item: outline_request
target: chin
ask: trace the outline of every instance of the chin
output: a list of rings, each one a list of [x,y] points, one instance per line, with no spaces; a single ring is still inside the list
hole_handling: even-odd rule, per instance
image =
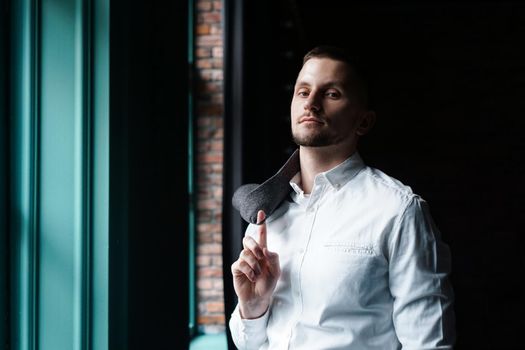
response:
[[[313,135],[303,136],[305,135],[300,136],[294,135],[293,139],[296,144],[300,146],[307,147],[324,147],[329,146],[334,144],[332,138],[328,137],[326,137],[326,135],[317,134],[319,135]]]

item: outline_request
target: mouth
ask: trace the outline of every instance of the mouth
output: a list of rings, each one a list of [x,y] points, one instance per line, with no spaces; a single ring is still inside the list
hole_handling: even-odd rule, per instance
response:
[[[311,123],[324,124],[324,123],[321,119],[310,116],[304,116],[299,119],[299,123],[306,123],[310,124]]]

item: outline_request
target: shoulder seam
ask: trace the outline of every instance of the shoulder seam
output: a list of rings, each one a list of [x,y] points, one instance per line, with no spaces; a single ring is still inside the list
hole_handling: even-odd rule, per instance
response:
[[[409,200],[406,201],[410,202],[414,197],[418,197],[418,195],[406,189],[401,188],[397,186],[394,186],[386,182],[382,179],[373,173],[371,172],[367,172],[366,175],[372,178],[383,185],[405,197]],[[367,169],[373,170],[372,169],[374,168],[367,167]],[[398,182],[400,180],[394,179]],[[405,186],[404,183],[403,186]]]

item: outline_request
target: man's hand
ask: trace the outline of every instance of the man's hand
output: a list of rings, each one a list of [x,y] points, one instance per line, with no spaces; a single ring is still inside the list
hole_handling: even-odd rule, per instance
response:
[[[270,252],[267,248],[267,236],[266,223],[262,223],[258,228],[259,241],[258,242],[251,237],[246,236],[243,240],[243,249],[240,254],[239,259],[232,264],[232,271],[235,291],[239,299],[239,305],[242,318],[249,319],[257,318],[263,315],[269,307],[270,301],[278,279],[280,275],[279,254]],[[259,210],[256,222],[260,223],[265,219],[265,211]]]

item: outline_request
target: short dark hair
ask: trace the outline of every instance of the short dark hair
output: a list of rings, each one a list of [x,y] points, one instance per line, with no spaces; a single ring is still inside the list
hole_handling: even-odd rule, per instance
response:
[[[309,60],[313,58],[327,58],[346,63],[351,68],[355,92],[359,101],[364,107],[368,107],[369,101],[368,84],[365,77],[366,75],[358,57],[351,55],[347,49],[340,47],[325,45],[320,46],[316,46],[305,54],[303,58],[303,65]]]

